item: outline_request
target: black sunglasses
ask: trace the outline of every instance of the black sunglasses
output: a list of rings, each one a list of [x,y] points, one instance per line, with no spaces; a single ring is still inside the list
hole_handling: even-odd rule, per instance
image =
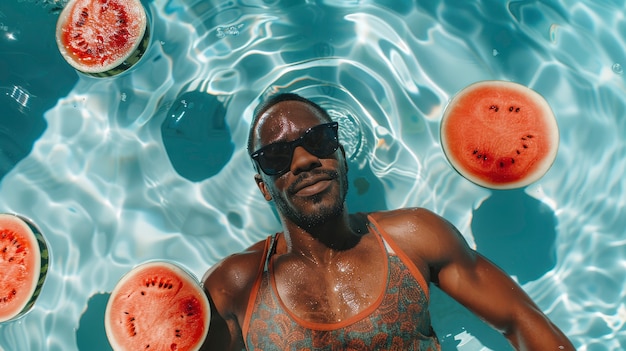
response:
[[[333,122],[315,126],[306,130],[304,134],[295,140],[287,142],[276,142],[267,145],[250,154],[251,157],[265,174],[272,176],[285,174],[290,168],[294,151],[296,147],[301,146],[313,155],[320,158],[328,156],[335,152],[339,147],[338,134],[338,122]]]

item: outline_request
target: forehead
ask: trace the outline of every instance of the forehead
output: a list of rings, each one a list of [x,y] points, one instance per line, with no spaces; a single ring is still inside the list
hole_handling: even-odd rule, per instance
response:
[[[309,128],[326,122],[323,116],[313,107],[303,102],[297,101],[282,101],[269,108],[261,115],[255,128],[255,142],[256,146],[262,146],[277,141],[284,141],[296,139]]]

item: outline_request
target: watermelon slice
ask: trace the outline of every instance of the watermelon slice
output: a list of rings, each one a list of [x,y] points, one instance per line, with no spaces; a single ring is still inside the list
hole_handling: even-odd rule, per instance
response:
[[[62,55],[69,64],[79,71],[97,77],[108,77],[124,72],[138,62],[145,52],[149,44],[150,38],[146,13],[139,0],[70,0],[61,13],[57,22],[56,33],[57,45]]]
[[[524,187],[538,180],[549,170],[556,157],[559,141],[559,132],[555,117],[548,103],[541,95],[527,87],[516,83],[504,81],[482,81],[470,85],[462,90],[448,103],[441,122],[440,137],[443,151],[453,168],[465,178],[481,186],[494,189],[510,189]]]
[[[210,318],[210,308],[207,296],[197,280],[183,269],[172,263],[161,261],[154,261],[137,266],[124,276],[118,283],[111,294],[105,312],[105,330],[109,341],[114,350],[179,350],[198,350],[204,341],[208,330]]]
[[[48,254],[46,242],[38,228],[29,220],[22,216],[11,214],[0,214],[0,273],[0,318],[0,322],[12,320],[22,316],[31,309],[40,293],[47,273],[48,263]]]

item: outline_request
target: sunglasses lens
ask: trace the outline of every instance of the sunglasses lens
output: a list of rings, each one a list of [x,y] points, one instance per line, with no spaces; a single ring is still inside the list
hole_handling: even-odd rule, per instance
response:
[[[281,173],[290,166],[292,153],[291,145],[288,143],[275,143],[268,146],[258,158],[257,160],[263,172],[269,175],[275,175]]]
[[[305,137],[302,144],[307,151],[318,157],[325,157],[335,152],[338,147],[338,142],[335,129],[327,125],[323,125],[312,129]]]

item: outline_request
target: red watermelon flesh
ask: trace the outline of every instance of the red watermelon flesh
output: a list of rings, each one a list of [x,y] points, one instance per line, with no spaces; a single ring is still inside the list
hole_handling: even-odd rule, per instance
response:
[[[210,315],[210,308],[207,296],[196,279],[175,264],[160,261],[142,264],[133,269],[118,282],[108,301],[105,314],[105,327],[107,336],[114,350],[198,350],[204,341],[208,330]]]
[[[56,31],[57,44],[62,55],[70,65],[82,72],[96,76],[110,76],[123,72],[139,60],[147,48],[149,40],[149,33],[146,14],[140,0],[71,0],[65,7],[58,19]]]
[[[41,290],[47,273],[48,261],[47,247],[42,235],[35,225],[25,218],[17,215],[9,214],[0,214],[0,323],[20,317],[31,309]]]
[[[460,91],[449,103],[444,113],[441,124],[441,141],[443,150],[450,163],[462,176],[479,185],[495,189],[509,189],[527,186],[542,177],[552,165],[556,156],[559,140],[558,126],[549,105],[541,95],[527,87],[516,83],[501,81],[483,81],[471,85]]]

